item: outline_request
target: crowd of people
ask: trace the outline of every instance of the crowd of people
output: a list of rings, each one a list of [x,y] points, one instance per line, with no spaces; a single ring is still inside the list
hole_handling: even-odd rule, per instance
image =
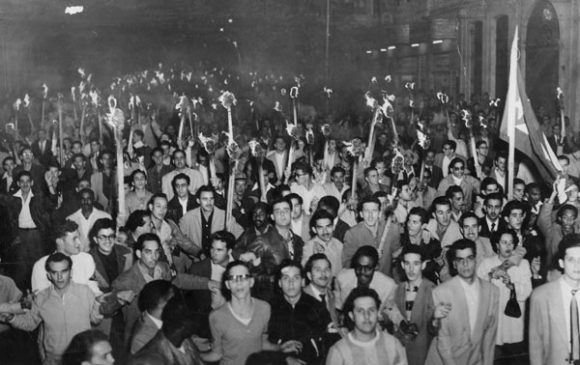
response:
[[[45,365],[160,364],[489,364],[502,357],[528,356],[531,364],[579,363],[580,359],[577,293],[580,288],[580,224],[579,209],[580,144],[568,120],[539,109],[540,121],[563,170],[553,181],[542,180],[524,155],[517,158],[515,180],[508,182],[506,145],[499,138],[499,106],[488,95],[452,101],[445,95],[418,91],[407,84],[405,97],[385,96],[380,106],[343,118],[333,118],[328,106],[332,91],[327,89],[318,108],[298,103],[301,78],[251,75],[251,82],[216,67],[211,72],[159,68],[118,78],[110,87],[126,117],[122,140],[113,138],[103,106],[105,99],[82,69],[82,82],[72,104],[57,101],[61,128],[51,121],[52,101],[45,97],[48,118],[38,123],[11,123],[1,141],[0,220],[0,362],[11,363],[24,330],[37,340],[37,360]],[[216,134],[229,116],[216,97],[225,88],[245,96],[241,105],[234,107],[234,136]],[[137,92],[148,93],[151,102],[141,106]],[[123,177],[115,168],[118,159],[123,159]],[[374,77],[370,89],[381,89]]]

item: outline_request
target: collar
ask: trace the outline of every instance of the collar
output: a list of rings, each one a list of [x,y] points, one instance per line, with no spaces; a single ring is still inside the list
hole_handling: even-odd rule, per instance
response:
[[[13,195],[14,197],[23,198],[22,191],[21,189],[17,189],[19,190],[14,194]],[[28,197],[31,198],[34,196],[32,189],[31,189],[29,193],[28,192]]]
[[[155,325],[159,330],[163,327],[162,326],[163,322],[160,320],[154,317],[149,313],[146,311],[145,313],[149,318]]]
[[[381,336],[379,329],[377,327],[375,336],[372,340],[365,342],[360,341],[354,338],[352,332],[349,332],[347,336],[350,341],[357,346],[362,347],[371,347],[375,345],[375,344]]]

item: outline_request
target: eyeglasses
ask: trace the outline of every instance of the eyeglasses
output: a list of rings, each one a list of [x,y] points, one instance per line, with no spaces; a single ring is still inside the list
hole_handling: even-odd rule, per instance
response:
[[[231,281],[237,283],[241,282],[245,282],[249,280],[252,276],[249,274],[246,274],[242,275],[236,275],[230,276],[228,277],[228,281]]]
[[[115,239],[116,237],[116,235],[114,234],[110,235],[98,235],[97,238],[101,240],[108,240],[110,241]]]
[[[295,175],[298,179],[298,177],[306,176],[309,175],[305,173],[301,174],[296,173]]]

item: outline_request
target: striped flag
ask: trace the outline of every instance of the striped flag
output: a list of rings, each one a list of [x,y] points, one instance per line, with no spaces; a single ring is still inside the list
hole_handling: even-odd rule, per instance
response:
[[[500,130],[500,138],[509,143],[509,139],[510,133],[515,133],[515,147],[530,158],[545,181],[549,182],[553,180],[561,169],[556,155],[549,144],[547,139],[541,128],[539,123],[535,115],[525,90],[525,83],[518,64],[518,31],[516,27],[516,32],[512,46],[510,66],[510,76],[508,90],[505,107]]]

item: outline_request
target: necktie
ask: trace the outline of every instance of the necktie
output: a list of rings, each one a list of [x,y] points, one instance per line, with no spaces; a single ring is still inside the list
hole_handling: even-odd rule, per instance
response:
[[[491,226],[491,231],[494,232],[495,232],[495,229],[496,223],[492,223]]]
[[[326,295],[324,294],[319,294],[319,296],[321,300],[321,302],[326,304]]]
[[[571,332],[571,351],[572,359],[576,360],[580,359],[580,344],[578,336],[579,336],[579,327],[578,308],[577,301],[575,295],[578,290],[571,290],[572,297],[570,305],[570,316],[571,324],[570,322]]]

